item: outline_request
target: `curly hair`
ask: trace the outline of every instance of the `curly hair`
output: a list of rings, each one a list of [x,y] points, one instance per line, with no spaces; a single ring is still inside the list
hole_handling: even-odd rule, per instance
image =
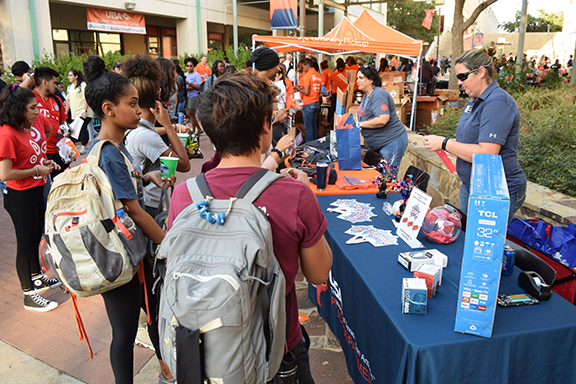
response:
[[[0,94],[0,125],[7,125],[19,131],[28,126],[28,122],[26,117],[27,105],[31,102],[36,100],[35,94],[27,88],[14,85],[10,86],[6,85]]]
[[[161,77],[159,85],[161,90],[160,94],[160,98],[162,102],[168,102],[170,98],[176,91],[176,86],[175,67],[174,63],[170,60],[165,58],[157,58],[155,61],[159,64]]]
[[[125,95],[131,83],[126,77],[114,72],[108,72],[104,60],[97,56],[91,56],[83,65],[84,71],[88,80],[88,83],[85,92],[86,101],[93,111],[95,115],[101,119],[105,118],[102,108],[103,103],[107,101],[111,102],[115,105],[117,105],[121,96]]]
[[[155,107],[155,102],[159,99],[160,86],[159,84],[162,78],[161,69],[157,61],[149,56],[135,55],[128,59],[124,64],[123,73],[132,83],[138,91],[139,99],[139,106],[146,109]]]

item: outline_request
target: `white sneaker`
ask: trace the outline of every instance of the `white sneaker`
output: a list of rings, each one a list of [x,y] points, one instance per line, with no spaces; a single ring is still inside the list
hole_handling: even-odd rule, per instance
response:
[[[28,292],[24,292],[25,297],[24,298],[24,309],[33,311],[42,312],[46,312],[55,309],[59,304],[55,301],[48,300],[42,297],[35,291],[30,291]]]

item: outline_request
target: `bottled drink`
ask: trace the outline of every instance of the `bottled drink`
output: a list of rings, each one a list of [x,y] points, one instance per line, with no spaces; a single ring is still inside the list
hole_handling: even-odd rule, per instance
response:
[[[129,231],[130,231],[134,230],[135,226],[135,225],[132,219],[126,214],[125,210],[121,208],[116,211],[116,214],[119,219]]]

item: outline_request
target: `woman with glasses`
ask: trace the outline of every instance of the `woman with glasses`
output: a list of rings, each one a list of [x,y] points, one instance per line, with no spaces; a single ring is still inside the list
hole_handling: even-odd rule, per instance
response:
[[[464,52],[456,61],[455,68],[459,85],[470,97],[465,107],[456,130],[456,139],[432,135],[424,137],[423,142],[425,147],[430,151],[445,150],[457,156],[457,171],[462,183],[459,199],[461,209],[467,213],[472,161],[474,153],[480,153],[500,155],[503,163],[510,197],[510,206],[508,222],[512,220],[516,211],[521,207],[526,197],[526,177],[519,164],[517,155],[519,138],[520,116],[518,108],[513,98],[505,91],[492,78],[494,72],[491,58],[497,49],[493,42],[483,49],[475,49]]]

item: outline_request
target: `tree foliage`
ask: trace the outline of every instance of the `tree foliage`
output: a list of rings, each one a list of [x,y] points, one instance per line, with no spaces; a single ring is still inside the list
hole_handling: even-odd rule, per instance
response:
[[[426,10],[435,8],[433,4],[429,4],[425,2],[395,2],[387,4],[387,25],[415,39],[421,40],[427,43],[431,43],[434,39],[438,30],[438,14],[435,12],[430,30],[428,30],[421,25],[426,16]]]
[[[535,17],[529,14],[527,16],[526,32],[547,32],[548,25],[550,27],[550,32],[562,32],[564,17],[564,12],[553,13],[549,13],[542,9],[538,9],[539,16]],[[505,22],[499,26],[508,32],[514,32],[516,28],[520,25],[521,12],[517,10],[515,21]]]

